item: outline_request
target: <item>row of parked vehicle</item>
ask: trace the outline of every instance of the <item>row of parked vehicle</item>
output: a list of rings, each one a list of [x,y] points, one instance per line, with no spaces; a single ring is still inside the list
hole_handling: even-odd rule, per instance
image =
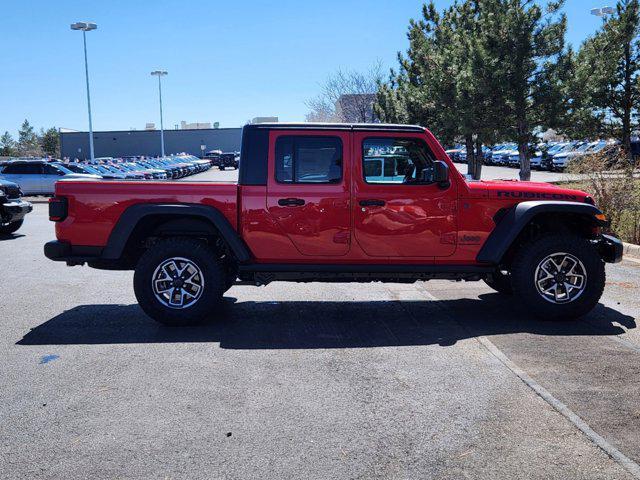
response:
[[[614,141],[600,140],[596,141],[572,141],[529,144],[531,168],[537,170],[564,171],[571,161],[590,154],[602,154],[614,156],[619,147],[619,143]],[[482,147],[486,165],[492,165],[519,168],[520,158],[517,143],[504,143],[489,147]],[[463,145],[447,150],[447,153],[453,161],[462,163],[466,162],[466,149]]]
[[[0,163],[0,178],[17,184],[25,195],[53,194],[55,182],[62,179],[149,180],[158,180],[179,179],[209,170],[213,165],[210,159],[200,159],[191,155],[182,154],[155,158],[136,157],[118,158],[107,157],[97,158],[93,161],[64,161],[53,159],[10,159]]]

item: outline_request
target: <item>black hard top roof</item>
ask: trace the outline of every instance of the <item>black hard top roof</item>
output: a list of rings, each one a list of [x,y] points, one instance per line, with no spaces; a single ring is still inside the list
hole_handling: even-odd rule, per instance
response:
[[[269,123],[249,124],[243,128],[260,129],[291,129],[329,130],[367,131],[393,131],[416,132],[424,132],[426,128],[416,125],[389,124],[375,123],[366,124],[362,123],[307,123],[303,122],[293,123],[267,122]]]

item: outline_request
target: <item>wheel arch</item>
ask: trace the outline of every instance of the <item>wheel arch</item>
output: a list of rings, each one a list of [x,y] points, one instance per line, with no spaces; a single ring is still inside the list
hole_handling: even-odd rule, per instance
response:
[[[593,228],[604,226],[604,222],[595,217],[603,213],[598,208],[588,203],[570,202],[536,201],[529,201],[519,203],[500,215],[496,226],[479,251],[476,259],[480,262],[498,265],[508,259],[514,248],[525,240],[540,233],[552,231],[565,231],[575,233],[583,237],[591,235]]]
[[[242,263],[251,259],[250,251],[227,219],[218,209],[209,206],[189,204],[138,204],[127,208],[122,214],[111,233],[102,255],[103,260],[120,260],[141,242],[150,237],[175,236],[185,236],[216,237],[222,240],[238,262]]]

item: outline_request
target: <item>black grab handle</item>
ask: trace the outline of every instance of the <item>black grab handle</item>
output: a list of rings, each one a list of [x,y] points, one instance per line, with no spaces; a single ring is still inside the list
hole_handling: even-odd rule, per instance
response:
[[[278,204],[281,206],[301,206],[305,204],[305,200],[297,198],[286,198],[282,199],[278,199]]]
[[[371,206],[383,206],[385,205],[385,201],[376,199],[370,199],[366,200],[362,200],[359,202],[360,206],[364,207]]]

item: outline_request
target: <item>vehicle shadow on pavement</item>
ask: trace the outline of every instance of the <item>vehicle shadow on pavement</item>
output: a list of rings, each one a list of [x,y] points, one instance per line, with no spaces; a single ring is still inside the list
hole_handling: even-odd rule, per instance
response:
[[[9,235],[4,234],[0,234],[0,242],[3,241],[14,240],[26,236],[23,234],[7,234]]]
[[[620,325],[629,329],[637,327],[633,318],[600,304],[584,321],[558,322],[545,322],[515,310],[517,303],[497,294],[486,294],[477,299],[462,299],[439,301],[387,301],[343,302],[292,301],[274,302],[241,302],[233,304],[235,299],[227,298],[217,319],[202,326],[174,328],[162,326],[149,319],[137,305],[91,305],[79,306],[64,312],[34,328],[18,341],[18,345],[114,344],[141,343],[218,342],[223,349],[305,349],[328,348],[365,348],[386,346],[437,345],[448,346],[467,338],[524,332],[539,335],[582,335],[586,336],[619,335],[625,331]]]

